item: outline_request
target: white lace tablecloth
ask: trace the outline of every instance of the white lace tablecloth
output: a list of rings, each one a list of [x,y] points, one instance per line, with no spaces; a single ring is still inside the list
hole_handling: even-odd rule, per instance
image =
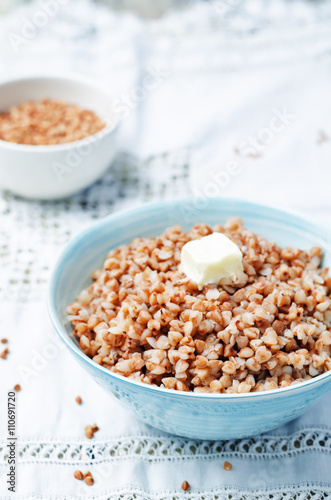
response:
[[[6,360],[0,359],[0,498],[31,499],[166,500],[197,499],[323,499],[331,496],[331,393],[300,418],[265,435],[226,442],[197,442],[168,435],[141,424],[89,378],[58,341],[49,321],[45,306],[45,290],[55,259],[71,237],[96,219],[124,207],[159,198],[191,194],[206,196],[234,196],[295,208],[330,223],[331,94],[331,3],[277,0],[195,3],[188,11],[170,13],[158,21],[144,22],[129,14],[115,14],[86,0],[63,2],[53,17],[15,51],[12,44],[12,33],[21,34],[22,24],[41,8],[39,1],[0,19],[0,72],[1,78],[35,71],[52,72],[69,71],[92,75],[129,101],[126,120],[122,126],[117,160],[110,171],[92,187],[68,200],[42,203],[25,201],[3,191],[0,196],[0,337],[7,337],[10,351]],[[17,494],[7,492],[7,393],[17,382],[23,387],[17,396]],[[76,469],[92,471],[96,483],[89,488],[72,477]],[[143,76],[153,71],[162,76],[153,90],[144,93]],[[84,437],[84,426],[96,423],[100,428],[91,441]],[[235,164],[238,175],[226,174],[229,165]],[[182,481],[188,480],[191,491],[181,491]],[[223,469],[225,459],[233,465],[231,472]],[[83,405],[75,404],[76,395],[82,396]]]

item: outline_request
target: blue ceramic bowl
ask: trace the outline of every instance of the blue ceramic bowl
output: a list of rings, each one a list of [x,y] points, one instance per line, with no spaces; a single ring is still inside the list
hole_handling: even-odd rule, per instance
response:
[[[80,291],[89,284],[92,271],[101,266],[109,249],[131,241],[136,236],[160,235],[166,227],[179,224],[187,229],[197,222],[206,222],[210,224],[223,223],[229,216],[241,216],[247,228],[283,246],[291,245],[306,249],[319,244],[325,251],[325,265],[331,264],[329,251],[330,235],[322,228],[296,214],[257,204],[233,199],[183,199],[163,201],[147,204],[109,216],[99,221],[73,239],[66,247],[56,266],[51,280],[49,292],[49,312],[54,326],[61,338],[75,358],[98,383],[115,396],[142,421],[164,431],[191,438],[216,440],[246,437],[273,429],[297,417],[310,407],[331,388],[331,371],[301,384],[281,389],[257,393],[239,394],[206,394],[172,391],[133,381],[100,366],[84,355],[70,335],[72,329],[66,316],[66,306],[73,301]]]

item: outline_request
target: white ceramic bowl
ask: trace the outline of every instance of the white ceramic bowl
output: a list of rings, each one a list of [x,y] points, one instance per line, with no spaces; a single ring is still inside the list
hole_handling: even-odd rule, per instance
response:
[[[0,140],[0,188],[9,190],[16,194],[27,198],[48,200],[69,196],[87,187],[99,178],[110,166],[115,154],[115,142],[120,116],[113,111],[112,106],[114,101],[105,89],[99,86],[94,81],[84,77],[70,75],[65,77],[49,76],[30,77],[13,80],[0,83],[0,111],[5,111],[10,107],[30,100],[37,101],[44,99],[58,100],[70,104],[75,104],[84,109],[90,110],[106,121],[107,125],[104,129],[97,133],[81,140],[57,145],[41,146],[17,144]]]

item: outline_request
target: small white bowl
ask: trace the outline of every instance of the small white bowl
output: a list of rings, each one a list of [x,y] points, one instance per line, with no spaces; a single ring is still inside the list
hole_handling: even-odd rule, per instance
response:
[[[28,101],[39,101],[43,99],[57,100],[70,104],[75,104],[83,109],[90,110],[106,122],[106,127],[98,133],[77,141],[56,145],[47,145],[43,146],[18,144],[0,140],[0,188],[9,190],[16,194],[27,198],[47,200],[61,198],[71,195],[87,187],[99,178],[109,167],[115,155],[115,142],[120,116],[112,110],[114,101],[105,89],[97,85],[94,81],[84,77],[70,75],[61,77],[53,76],[28,77],[0,83],[0,111],[5,111],[12,106]]]

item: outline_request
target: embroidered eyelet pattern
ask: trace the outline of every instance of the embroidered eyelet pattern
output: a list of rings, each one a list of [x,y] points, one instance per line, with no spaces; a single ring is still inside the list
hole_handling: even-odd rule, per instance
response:
[[[136,458],[148,462],[154,461],[181,460],[192,458],[202,458],[209,459],[219,456],[235,456],[243,459],[252,458],[259,459],[267,457],[286,456],[308,451],[315,451],[331,453],[331,430],[324,430],[304,429],[287,436],[281,436],[263,435],[240,440],[218,441],[200,441],[190,440],[178,437],[171,438],[140,435],[123,437],[90,443],[65,443],[53,441],[47,442],[19,441],[19,457],[20,463],[29,462],[42,462],[76,464],[120,460]],[[0,447],[0,461],[6,461],[7,451],[5,444]]]

